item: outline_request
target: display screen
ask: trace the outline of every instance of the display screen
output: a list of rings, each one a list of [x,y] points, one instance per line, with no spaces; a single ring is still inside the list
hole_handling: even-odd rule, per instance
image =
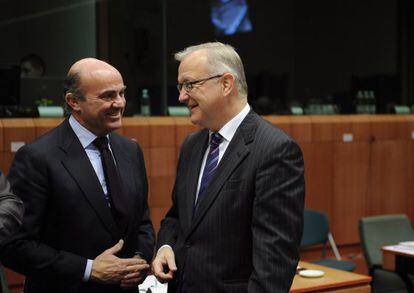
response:
[[[245,0],[212,0],[211,5],[211,20],[214,27],[217,35],[231,35],[242,32],[248,32],[252,30],[252,25],[248,13],[248,6]]]

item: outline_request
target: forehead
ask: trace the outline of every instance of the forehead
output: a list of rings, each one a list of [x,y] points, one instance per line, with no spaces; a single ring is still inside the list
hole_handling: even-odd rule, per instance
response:
[[[85,72],[81,74],[81,80],[80,85],[82,89],[86,92],[99,92],[107,90],[118,90],[124,87],[123,78],[117,70],[105,69],[96,69],[91,71]]]
[[[208,60],[206,52],[201,50],[192,53],[189,55],[180,63],[178,71],[178,81],[181,82],[189,80],[196,79],[202,77],[207,74],[208,74],[209,70],[208,65]]]

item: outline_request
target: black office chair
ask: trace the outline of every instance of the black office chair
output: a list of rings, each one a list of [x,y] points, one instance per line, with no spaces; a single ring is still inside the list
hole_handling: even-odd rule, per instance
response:
[[[342,260],[329,228],[328,218],[326,214],[322,212],[310,209],[305,209],[304,214],[304,229],[301,242],[301,248],[303,248],[319,244],[323,245],[322,246],[322,258],[311,262],[317,264],[333,268],[347,271],[351,271],[355,270],[356,266],[355,262],[350,261],[346,261]],[[327,258],[326,254],[328,241],[330,245],[335,256],[335,259]]]
[[[407,215],[400,214],[398,215],[384,215],[365,217],[359,220],[359,231],[361,243],[367,264],[369,273],[372,277],[372,292],[377,293],[393,292],[394,293],[403,293],[408,291],[407,287],[412,288],[413,281],[410,277],[402,276],[390,271],[382,269],[382,257],[381,246],[397,244],[403,241],[414,241],[414,233]]]

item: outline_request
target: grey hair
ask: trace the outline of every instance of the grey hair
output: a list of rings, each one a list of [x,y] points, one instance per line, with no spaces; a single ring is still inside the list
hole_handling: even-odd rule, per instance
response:
[[[247,98],[248,88],[242,61],[235,49],[230,45],[219,42],[210,42],[188,47],[181,51],[175,53],[174,57],[178,62],[182,62],[189,55],[197,51],[202,50],[206,51],[207,55],[210,74],[215,75],[222,74],[226,72],[230,73],[234,76],[237,89],[240,96]]]

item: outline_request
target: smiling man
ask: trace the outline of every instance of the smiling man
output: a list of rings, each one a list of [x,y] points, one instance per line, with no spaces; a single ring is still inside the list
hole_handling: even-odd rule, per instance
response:
[[[169,293],[265,293],[288,292],[295,272],[298,260],[298,249],[302,231],[304,196],[304,168],[302,154],[298,144],[283,131],[267,122],[250,109],[247,99],[247,86],[242,61],[233,47],[217,42],[188,47],[174,56],[180,63],[178,70],[179,101],[187,105],[191,112],[191,121],[205,128],[189,135],[182,144],[172,198],[173,204],[162,223],[157,240],[157,253],[152,265],[154,273],[161,282],[168,282]]]
[[[26,210],[21,231],[5,245],[1,257],[3,264],[25,275],[25,292],[137,292],[139,284],[146,275],[153,252],[154,235],[147,204],[147,179],[142,152],[138,144],[112,132],[122,126],[122,116],[125,106],[125,87],[121,74],[111,65],[92,57],[77,62],[70,68],[65,83],[65,100],[72,114],[60,125],[35,141],[23,147],[17,152],[8,177],[15,193],[23,199]]]

